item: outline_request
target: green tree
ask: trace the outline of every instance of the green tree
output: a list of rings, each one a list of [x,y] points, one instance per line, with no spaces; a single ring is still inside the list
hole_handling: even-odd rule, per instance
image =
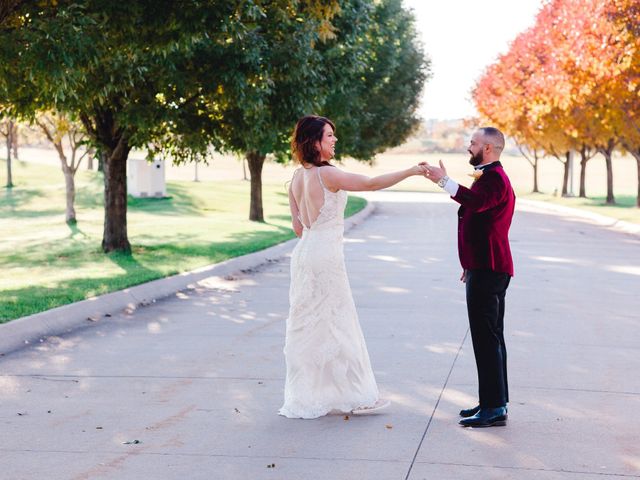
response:
[[[83,159],[90,151],[85,148],[84,152],[79,151],[86,143],[86,135],[81,124],[77,121],[55,112],[46,112],[38,114],[35,118],[34,122],[47,139],[55,148],[59,158],[65,181],[66,201],[65,220],[67,224],[72,225],[77,223],[75,204],[76,189],[75,184],[75,175]],[[65,149],[64,139],[68,145],[68,150]]]
[[[37,111],[55,109],[79,118],[103,162],[105,215],[102,247],[104,251],[131,252],[127,229],[126,161],[131,148],[159,148],[172,155],[176,162],[192,160],[206,154],[209,145],[221,149],[223,136],[233,123],[222,115],[231,104],[244,111],[257,112],[265,92],[261,58],[265,43],[259,24],[267,14],[259,2],[139,0],[134,2],[114,2],[107,0],[61,0],[49,3],[36,0],[24,0],[15,6],[13,17],[19,19],[0,26],[0,86],[16,112],[23,116],[32,116]],[[268,3],[269,13],[276,19],[293,15],[304,24],[305,15],[316,17],[319,35],[331,35],[331,25],[326,21],[335,2],[281,0]]]
[[[339,17],[335,23],[337,31],[348,31],[351,25],[360,23],[360,32],[354,30],[352,47],[348,50],[340,45],[334,46],[329,53],[329,65],[340,64],[344,67],[327,72],[330,77],[328,97],[325,107],[326,114],[336,121],[340,132],[338,158],[347,156],[367,161],[388,148],[400,145],[417,128],[419,121],[416,113],[424,83],[430,74],[430,63],[419,41],[415,27],[415,18],[411,12],[403,8],[401,0],[383,0],[374,3],[368,22],[364,23],[360,15],[353,11],[351,17],[345,16]]]
[[[5,24],[11,22],[14,18],[14,13],[21,1],[22,0],[0,0],[0,25]]]
[[[6,148],[7,176],[7,180],[5,186],[7,188],[14,188],[12,168],[12,151],[14,144],[14,139],[17,134],[17,123],[15,119],[8,116],[2,117],[2,111],[0,111],[0,135],[5,138]]]
[[[229,123],[224,142],[226,149],[245,155],[251,174],[251,202],[249,219],[256,221],[264,221],[261,191],[262,185],[261,173],[267,155],[272,154],[278,162],[289,162],[289,138],[294,124],[303,115],[319,111],[338,122],[341,139],[339,145],[340,155],[367,160],[385,149],[402,143],[417,124],[416,111],[420,92],[427,75],[428,63],[417,40],[413,15],[403,9],[400,0],[367,1],[363,0],[341,0],[339,9],[332,18],[333,34],[322,38],[315,29],[293,17],[277,20],[270,16],[263,18],[260,27],[266,42],[261,54],[265,96],[261,105],[251,105],[249,110],[243,110],[242,106],[232,105],[223,115]]]
[[[262,198],[262,170],[267,154],[273,154],[282,161],[288,149],[288,138],[295,121],[305,113],[318,109],[322,103],[321,86],[323,81],[321,71],[323,59],[317,46],[320,43],[336,37],[332,29],[328,32],[322,29],[323,18],[312,14],[304,5],[299,9],[282,10],[273,4],[265,4],[262,15],[256,20],[255,29],[262,42],[256,46],[260,74],[253,82],[258,93],[252,102],[228,102],[221,106],[222,136],[222,149],[244,155],[250,171],[251,193],[249,219],[255,221],[264,221]],[[332,17],[337,13],[336,9],[327,12]]]

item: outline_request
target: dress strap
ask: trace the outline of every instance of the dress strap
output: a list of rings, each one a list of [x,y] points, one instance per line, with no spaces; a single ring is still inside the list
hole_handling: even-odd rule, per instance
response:
[[[327,189],[324,183],[321,175],[320,172],[321,167],[317,167],[316,170],[317,170],[317,174],[319,179],[319,181],[321,185],[324,190],[328,190]]]
[[[299,169],[294,170],[292,178],[290,182],[289,183],[289,191],[293,192],[292,191],[292,185],[295,178],[298,173],[301,169],[302,168],[297,168]],[[303,221],[300,211],[298,211],[297,219],[299,220],[302,225],[304,229],[310,228],[306,226]],[[300,209],[294,196],[293,200],[295,203],[297,208]]]

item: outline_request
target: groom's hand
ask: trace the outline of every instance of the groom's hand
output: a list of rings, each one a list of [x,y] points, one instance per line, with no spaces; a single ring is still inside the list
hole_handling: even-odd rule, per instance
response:
[[[463,283],[466,283],[466,270],[463,269],[460,279]]]
[[[441,159],[439,162],[440,167],[432,166],[427,163],[429,162],[422,162],[421,165],[424,164],[426,168],[425,178],[426,177],[434,183],[438,183],[438,181],[447,175],[447,171]]]

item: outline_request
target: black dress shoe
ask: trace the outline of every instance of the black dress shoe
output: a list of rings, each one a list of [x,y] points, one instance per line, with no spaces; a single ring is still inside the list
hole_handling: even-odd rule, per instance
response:
[[[460,417],[467,418],[475,415],[479,412],[481,407],[478,405],[470,409],[462,409],[459,413]],[[505,405],[505,411],[509,412],[508,411],[507,407]]]
[[[507,422],[507,411],[506,407],[500,407],[496,408],[482,408],[474,415],[470,417],[461,419],[458,424],[467,427],[482,427],[505,426]]]
[[[459,413],[460,417],[467,418],[473,416],[478,413],[480,409],[479,405],[476,406],[470,409],[461,409]]]

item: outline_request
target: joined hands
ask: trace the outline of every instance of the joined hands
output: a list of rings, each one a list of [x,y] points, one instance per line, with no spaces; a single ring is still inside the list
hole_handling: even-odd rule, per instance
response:
[[[428,179],[435,183],[436,183],[448,174],[442,160],[439,160],[440,167],[438,167],[431,165],[427,162],[421,162],[417,165],[423,169],[423,176]]]

